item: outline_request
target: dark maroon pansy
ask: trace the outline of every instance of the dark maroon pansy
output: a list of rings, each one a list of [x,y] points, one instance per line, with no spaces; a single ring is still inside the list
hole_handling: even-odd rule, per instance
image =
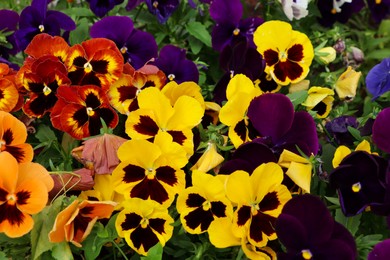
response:
[[[371,16],[375,22],[379,24],[382,20],[390,17],[390,0],[367,0],[367,3],[369,8],[371,12]]]
[[[333,142],[339,145],[344,145],[348,146],[352,145],[355,140],[355,139],[348,130],[348,126],[357,129],[358,127],[358,123],[356,117],[352,116],[341,116],[336,118],[335,118],[325,124],[325,128],[329,135],[330,140],[329,141]]]
[[[294,197],[286,203],[281,213],[277,219],[275,229],[279,240],[286,248],[285,252],[277,252],[278,259],[317,259],[352,260],[356,259],[357,255],[356,245],[353,237],[345,227],[335,221],[328,210],[325,204],[318,198],[310,194],[307,194]]]
[[[339,8],[339,12],[336,7],[342,0],[328,1],[330,0],[318,0],[317,3],[318,8],[321,14],[319,21],[320,24],[326,27],[331,27],[336,21],[342,23],[346,23],[354,13],[358,13],[365,5],[365,2],[362,0],[355,0],[350,3],[343,1],[344,2]]]
[[[390,257],[390,239],[385,239],[385,240],[375,245],[375,246],[369,254],[367,260],[388,260]]]

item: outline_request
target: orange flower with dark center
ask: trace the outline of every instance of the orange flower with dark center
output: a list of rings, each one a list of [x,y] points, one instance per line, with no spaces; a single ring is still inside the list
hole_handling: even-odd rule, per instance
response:
[[[6,64],[4,63],[0,63],[0,111],[10,112],[11,111],[16,107],[19,101],[23,97],[19,97],[18,89],[17,88],[15,84],[15,77],[16,71],[15,71]]]
[[[85,41],[79,45],[72,46],[69,51],[67,60],[65,62],[69,70],[68,76],[71,80],[73,85],[96,85],[102,88],[107,91],[110,85],[119,78],[123,71],[123,67],[124,61],[121,53],[116,46],[115,43],[110,40],[102,38],[97,38]]]
[[[118,124],[118,116],[114,110],[110,107],[109,102],[103,90],[96,86],[89,85],[85,86],[60,86],[57,91],[58,100],[51,112],[51,120],[54,127],[65,132],[66,132],[76,139],[80,139],[99,134],[102,127],[101,119],[104,120],[108,127],[113,128]]]
[[[0,165],[8,167],[0,167],[0,231],[13,238],[22,236],[27,233],[33,228],[34,222],[31,215],[40,212],[45,206],[48,200],[48,192],[53,188],[53,182],[45,168],[38,164],[34,163],[24,163],[19,165],[15,158],[7,152],[0,152]]]
[[[55,56],[50,55],[46,55],[37,59],[32,63],[31,72],[26,72],[24,76],[24,86],[27,91],[29,91],[29,97],[23,107],[23,110],[25,114],[31,117],[42,117],[46,112],[50,112],[57,101],[56,93],[57,89],[60,85],[68,85],[71,83],[67,76],[67,70],[64,64],[59,61]]]
[[[6,112],[0,111],[0,154],[5,151],[10,153],[19,163],[26,162],[31,162],[33,158],[33,149],[31,145],[26,143],[25,142],[27,138],[27,130],[25,125],[20,121],[12,115]]]

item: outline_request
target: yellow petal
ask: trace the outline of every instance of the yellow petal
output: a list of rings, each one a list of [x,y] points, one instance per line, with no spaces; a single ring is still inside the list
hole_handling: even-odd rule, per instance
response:
[[[355,149],[355,151],[366,151],[367,153],[371,153],[371,149],[370,144],[367,140],[364,140],[360,143],[359,143]]]
[[[250,178],[247,172],[241,170],[237,170],[230,175],[227,179],[225,186],[227,197],[234,203],[241,205],[247,205],[254,202],[255,195],[253,193],[253,182]]]
[[[357,90],[359,80],[361,76],[361,72],[357,72],[355,70],[354,71],[350,65],[345,72],[341,74],[338,80],[336,81],[335,86],[336,93],[337,93],[340,99],[345,99],[349,100],[353,99],[356,95],[356,88]]]
[[[240,245],[241,241],[241,238],[236,236],[235,235],[232,230],[232,221],[228,218],[216,218],[210,225],[208,229],[209,239],[212,245],[213,244],[215,247],[220,248],[225,248]]]
[[[229,82],[226,91],[226,95],[228,100],[234,98],[237,93],[241,92],[245,93],[251,97],[252,99],[256,96],[260,95],[260,90],[254,86],[253,81],[243,74],[236,74]]]
[[[256,202],[260,202],[268,192],[276,186],[280,185],[283,180],[283,172],[280,166],[275,163],[263,163],[254,170],[252,174],[250,179],[253,191],[256,197]]]
[[[167,122],[166,129],[173,130],[181,130],[187,128],[192,128],[199,124],[204,114],[204,110],[199,102],[195,99],[191,97],[186,96],[179,97],[174,106],[174,112]]]
[[[351,151],[348,147],[344,146],[339,146],[336,150],[334,154],[334,157],[332,161],[332,164],[334,168],[338,167],[341,162],[345,157],[351,153]]]
[[[153,168],[154,161],[161,155],[161,150],[157,145],[145,140],[129,140],[124,143],[119,147],[118,152],[118,157],[122,162],[126,161],[130,164],[138,165],[146,169],[149,168]]]
[[[196,163],[191,169],[192,170],[198,170],[202,172],[207,172],[221,164],[224,160],[224,157],[220,155],[217,151],[215,143],[209,143],[207,148],[199,159]]]

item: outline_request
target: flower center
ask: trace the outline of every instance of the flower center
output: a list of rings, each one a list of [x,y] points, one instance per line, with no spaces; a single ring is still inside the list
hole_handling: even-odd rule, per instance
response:
[[[0,151],[4,151],[6,147],[5,148],[6,142],[4,140],[0,140]]]
[[[301,251],[301,254],[303,258],[309,260],[310,258],[311,260],[313,256],[310,250],[309,249],[305,249]]]
[[[87,107],[86,109],[88,117],[89,116],[93,116],[95,113],[91,107]]]
[[[173,74],[169,74],[168,77],[169,80],[171,81],[175,79],[175,75]]]
[[[240,31],[240,29],[239,28],[235,28],[233,32],[234,37],[235,36],[239,35]]]
[[[38,27],[40,32],[43,32],[45,28],[44,29],[44,25],[39,25]]]
[[[53,91],[45,84],[44,84],[43,93],[46,97],[48,95]]]
[[[92,69],[92,65],[88,62],[86,63],[85,63],[83,67],[84,67],[84,71],[87,73],[91,72],[93,68]]]
[[[253,203],[252,205],[251,203],[251,211],[252,215],[256,215],[257,213],[260,209],[258,204],[257,203]]]
[[[285,62],[287,60],[287,56],[288,57],[286,52],[282,51],[281,51],[279,55],[279,58],[281,62]]]
[[[206,211],[210,210],[211,206],[211,203],[209,201],[205,201],[202,205],[204,211]]]
[[[352,191],[356,193],[360,191],[362,186],[361,186],[360,182],[358,182],[352,185]]]
[[[8,194],[6,197],[6,199],[8,203],[8,204],[13,205],[16,203],[17,199],[15,195],[13,194]]]
[[[159,1],[154,1],[153,3],[153,7],[156,8],[157,8],[159,3],[157,2]]]
[[[375,0],[375,3],[379,5],[379,3],[380,5],[382,1],[380,0]]]
[[[331,11],[332,14],[336,14],[337,12],[337,11],[334,7]]]
[[[155,170],[152,168],[148,168],[146,172],[146,176],[149,180],[153,180],[155,177]]]
[[[141,223],[140,223],[142,228],[147,228],[147,227],[149,224],[149,220],[147,218],[143,218],[141,221]]]
[[[128,50],[127,47],[125,47],[125,46],[120,49],[120,50],[122,54],[125,54],[127,51]]]

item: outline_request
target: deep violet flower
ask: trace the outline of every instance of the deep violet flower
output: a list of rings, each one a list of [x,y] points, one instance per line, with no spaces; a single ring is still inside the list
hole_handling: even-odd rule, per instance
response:
[[[390,253],[390,239],[385,239],[385,240],[375,245],[375,246],[372,250],[368,255],[368,260],[385,260],[389,259]]]
[[[321,18],[319,18],[320,24],[326,27],[330,27],[337,21],[341,23],[346,23],[353,14],[358,12],[365,6],[365,2],[362,0],[354,0],[350,2],[350,3],[344,0],[336,0],[332,1],[326,0],[320,0],[316,3],[321,14]]]
[[[278,259],[284,260],[287,259],[323,259],[346,260],[351,260],[356,259],[357,253],[356,245],[353,237],[345,227],[334,220],[324,203],[318,198],[309,194],[297,196],[286,203],[281,213],[276,221],[276,232],[279,240],[286,248],[286,252],[278,252]]]
[[[224,0],[214,0],[210,5],[210,15],[212,19],[216,22],[212,32],[212,45],[215,50],[221,51],[225,45],[229,44],[233,39],[239,36],[243,36],[247,38],[250,46],[255,47],[253,40],[253,34],[255,30],[259,25],[263,23],[263,19],[256,17],[244,19],[241,19],[243,14],[243,7],[240,0],[232,0],[228,1]]]
[[[20,15],[19,29],[15,34],[16,39],[20,50],[24,50],[31,41],[35,35],[41,33],[45,33],[49,34],[53,36],[61,36],[61,30],[65,30],[65,32],[73,30],[76,28],[76,25],[72,19],[68,16],[61,12],[52,10],[47,10],[48,0],[33,0],[30,6],[25,7]]]
[[[154,38],[151,34],[134,28],[131,18],[124,16],[110,16],[102,19],[93,25],[90,30],[90,34],[92,38],[106,38],[114,41],[116,45],[121,52],[124,58],[124,61],[130,63],[136,70],[142,67],[151,59],[157,57],[157,52],[158,48]]]
[[[143,0],[128,0],[128,2],[125,8],[126,8],[127,11],[130,11],[139,5],[143,2],[145,1]]]
[[[173,80],[179,84],[185,81],[193,81],[198,84],[199,77],[199,73],[196,64],[190,60],[186,59],[186,53],[185,49],[181,49],[175,46],[171,45],[165,45],[160,51],[159,56],[153,64],[155,65],[166,74],[167,78],[171,81]]]
[[[348,127],[358,128],[358,122],[355,116],[340,116],[326,123],[325,128],[330,136],[333,142],[337,143],[339,145],[345,145],[349,146],[352,145],[355,140],[355,139],[348,130]]]
[[[342,159],[340,164],[330,173],[329,178],[330,185],[337,190],[339,197],[341,208],[345,216],[353,216],[360,213],[368,206],[384,203],[386,188],[386,175],[388,163],[385,159],[377,155],[371,154],[366,151],[354,151]],[[335,159],[341,159],[336,157],[342,156],[342,152],[339,153],[336,149]]]
[[[247,115],[251,122],[254,128],[259,134],[261,140],[271,148],[275,154],[280,154],[285,149],[289,150],[294,153],[299,154],[297,147],[307,156],[316,155],[319,149],[319,144],[316,129],[316,125],[311,115],[305,111],[301,111],[295,112],[292,104],[289,98],[282,94],[276,93],[267,93],[253,99],[249,106]]]
[[[369,8],[371,12],[371,16],[375,22],[379,24],[383,19],[388,18],[390,17],[390,0],[367,0],[367,3]]]
[[[145,0],[145,2],[148,8],[149,12],[156,16],[159,22],[163,24],[164,23],[165,23],[172,14],[177,8],[179,5],[179,0]]]
[[[390,91],[390,57],[383,59],[380,63],[374,66],[368,73],[366,77],[366,83],[368,92],[372,95],[374,100],[383,94],[389,91]]]
[[[8,36],[5,37],[6,43],[7,44],[0,43],[0,57],[3,57],[4,59],[8,59],[10,54],[11,55],[15,55],[19,50],[16,43],[15,36],[13,32],[16,31],[18,22],[19,22],[19,16],[17,12],[3,9],[4,10],[0,10],[0,32],[4,33]]]
[[[390,153],[390,138],[389,134],[390,130],[390,108],[385,108],[378,114],[374,122],[372,130],[372,137],[373,141],[378,147],[379,148],[387,153]]]
[[[104,16],[117,5],[123,3],[124,0],[87,0],[85,1],[89,2],[90,8],[93,13],[99,17],[103,17]]]

